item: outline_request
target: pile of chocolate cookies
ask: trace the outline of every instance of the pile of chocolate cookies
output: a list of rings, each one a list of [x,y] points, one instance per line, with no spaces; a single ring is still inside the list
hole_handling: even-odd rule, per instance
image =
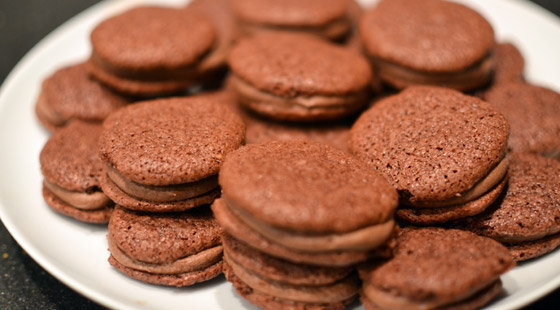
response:
[[[40,153],[44,200],[53,210],[77,220],[108,225],[109,263],[126,276],[148,283],[181,287],[212,279],[223,272],[241,296],[264,309],[343,309],[359,298],[367,309],[476,309],[488,303],[502,292],[500,277],[518,262],[542,256],[560,246],[560,94],[526,82],[523,77],[524,58],[512,43],[496,43],[492,27],[483,16],[466,6],[442,0],[382,0],[366,10],[352,0],[194,0],[183,8],[147,6],[133,8],[100,23],[91,33],[92,54],[88,60],[59,70],[44,80],[36,106],[37,118],[52,135]]]

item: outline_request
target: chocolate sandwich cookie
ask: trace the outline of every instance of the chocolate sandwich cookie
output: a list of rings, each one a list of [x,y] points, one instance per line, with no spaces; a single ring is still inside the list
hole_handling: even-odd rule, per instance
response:
[[[492,55],[494,44],[494,33],[492,27],[480,14],[465,6],[454,2],[439,0],[418,1],[414,0],[382,0],[372,9],[363,15],[360,25],[360,35],[366,52],[371,58],[374,67],[383,81],[393,87],[399,89],[418,84],[442,86],[464,91],[474,89],[484,85],[490,81],[494,65]]]
[[[43,186],[43,196],[47,204],[55,211],[81,221],[95,223],[107,223],[113,209],[113,203],[100,189],[100,178],[103,166],[96,153],[96,147],[101,131],[101,125],[74,120],[65,127],[55,132],[49,139],[43,148],[40,154],[41,171],[44,177]]]
[[[363,281],[363,288],[361,292],[361,299],[366,309],[389,309],[393,310],[408,309],[477,309],[488,303],[502,292],[500,276],[515,265],[506,248],[494,240],[478,236],[469,232],[454,229],[428,228],[414,229],[406,228],[399,233],[397,247],[392,258],[387,261],[375,263],[360,269],[360,276]]]
[[[127,99],[112,92],[108,89],[104,87],[98,82],[90,78],[84,63],[80,63],[62,68],[58,70],[43,81],[40,94],[36,104],[36,114],[41,124],[51,132],[62,127],[67,124],[70,120],[75,119],[92,122],[101,122],[112,112],[122,107],[128,103]]]
[[[483,213],[454,224],[458,228],[467,229],[480,235],[492,238],[505,244],[509,249],[515,260],[521,261],[540,256],[552,251],[560,245],[560,163],[552,159],[526,153],[510,153],[509,177],[508,186],[504,195]]]
[[[394,230],[393,214],[398,201],[396,192],[372,167],[344,152],[327,145],[308,141],[274,141],[268,143],[247,145],[227,156],[219,176],[219,182],[222,188],[222,197],[214,202],[212,208],[217,219],[228,233],[266,253],[292,262],[331,266],[343,266],[355,263],[375,254],[377,249],[384,249]]]
[[[493,86],[485,95],[486,100],[497,108],[508,120],[511,127],[511,131],[508,143],[508,147],[510,151],[522,152],[529,152],[555,158],[560,160],[560,94],[550,89],[520,82],[510,82]]]
[[[186,98],[173,98],[148,101],[129,106],[118,111],[106,119],[103,125],[104,129],[99,141],[98,152],[105,169],[101,182],[102,188],[117,204],[130,209],[156,212],[185,210],[199,205],[211,203],[219,194],[217,174],[225,155],[243,144],[245,132],[245,128],[241,119],[222,104],[206,96],[195,96]]]
[[[180,213],[172,213],[158,214],[130,211],[117,206],[109,222],[107,239],[110,253],[109,263],[127,276],[145,282],[155,284],[182,287],[209,280],[220,274],[222,269],[222,248],[220,238],[221,229],[214,219],[208,208],[199,208]]]
[[[342,309],[354,299],[358,292],[359,287],[357,275],[348,267],[337,268],[327,267],[321,267],[291,263],[265,254],[247,245],[224,232],[222,240],[224,249],[224,272],[228,281],[232,282],[238,293],[261,309]]]
[[[348,13],[350,0],[287,0],[283,1],[265,0],[233,0],[232,3],[235,15],[238,21],[240,30],[244,36],[248,36],[266,32],[279,31],[302,32],[313,35],[332,40],[339,40],[343,38],[351,31],[352,23]]]
[[[368,99],[368,88],[372,78],[372,72],[366,59],[356,52],[305,34],[282,33],[260,35],[241,41],[232,51],[227,60],[232,71],[231,82],[233,90],[238,93],[241,104],[254,111],[271,119],[295,121],[314,121],[340,118],[353,113],[364,107]]]
[[[498,197],[506,182],[507,166],[506,147],[508,135],[508,124],[505,118],[491,105],[475,97],[464,95],[454,90],[430,86],[416,86],[407,88],[399,94],[382,99],[361,115],[352,128],[350,134],[350,149],[357,156],[372,163],[399,192],[401,206],[396,214],[401,219],[415,224],[430,225],[480,213]]]
[[[189,10],[150,6],[143,6],[134,8],[103,21],[91,32],[92,54],[87,67],[94,77],[111,88],[125,94],[136,96],[155,96],[179,92],[196,83],[218,63],[217,35],[214,27],[208,17],[197,10]]]

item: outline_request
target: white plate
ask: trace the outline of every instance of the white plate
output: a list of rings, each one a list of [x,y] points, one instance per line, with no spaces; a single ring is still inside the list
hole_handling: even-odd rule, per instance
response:
[[[126,277],[114,270],[107,262],[108,252],[105,238],[106,230],[103,226],[83,224],[52,212],[45,204],[41,195],[41,177],[38,155],[47,138],[46,132],[41,128],[34,115],[33,107],[39,91],[41,80],[63,65],[87,58],[90,48],[88,41],[90,31],[99,21],[141,1],[107,1],[99,4],[78,15],[49,35],[30,51],[13,70],[0,90],[0,214],[3,222],[14,238],[37,262],[54,276],[72,288],[95,301],[109,307],[119,309],[242,309],[252,306],[235,295],[230,285],[221,278],[194,287],[177,289],[144,284]],[[485,15],[494,26],[499,39],[509,38],[520,47],[527,61],[527,80],[560,90],[560,23],[557,17],[528,2],[509,0],[463,0]],[[517,267],[503,277],[506,293],[488,308],[494,309],[511,309],[523,306],[550,292],[560,285],[560,250],[544,257]],[[167,0],[171,4],[181,4],[179,0]]]

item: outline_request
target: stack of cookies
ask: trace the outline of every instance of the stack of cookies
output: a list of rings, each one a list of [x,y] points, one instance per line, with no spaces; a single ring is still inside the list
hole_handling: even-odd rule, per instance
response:
[[[524,61],[521,53],[512,43],[496,43],[492,27],[482,15],[461,4],[440,0],[383,0],[365,10],[352,0],[302,0],[294,1],[242,0],[194,0],[184,8],[140,6],[103,20],[91,33],[92,54],[87,61],[60,69],[44,81],[36,106],[37,118],[52,135],[40,155],[44,200],[53,210],[77,220],[108,225],[109,263],[126,276],[148,283],[182,287],[211,279],[223,272],[241,297],[264,309],[343,309],[359,298],[367,309],[403,309],[480,308],[502,292],[500,276],[520,261],[540,257],[560,246],[560,95],[554,91],[527,83],[523,78]]]

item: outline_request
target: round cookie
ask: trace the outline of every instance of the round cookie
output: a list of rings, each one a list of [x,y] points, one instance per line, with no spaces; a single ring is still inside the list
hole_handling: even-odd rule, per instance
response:
[[[508,120],[511,127],[511,131],[508,143],[508,150],[518,152],[528,152],[538,154],[549,157],[560,159],[560,94],[550,89],[520,82],[510,82],[496,85],[486,92],[485,99],[499,110]]]
[[[281,309],[290,305],[295,308],[306,308],[326,309],[341,308],[352,301],[358,293],[358,280],[351,268],[319,267],[292,263],[269,256],[224,233],[222,240],[224,247],[224,272],[228,280],[233,283],[239,293],[245,298],[261,308],[270,309]]]
[[[213,67],[216,41],[216,31],[209,19],[198,11],[151,6],[140,6],[110,18],[100,23],[91,33],[92,54],[88,66],[90,73],[98,80],[117,91],[129,95],[146,97],[177,93],[196,83]]]
[[[108,262],[120,271],[130,277],[148,283],[181,287],[212,279],[221,273],[222,265],[222,248],[220,240],[221,229],[213,218],[209,208],[199,208],[181,213],[150,214],[126,210],[117,206],[109,222],[107,239],[111,255]]]
[[[305,141],[274,141],[269,143],[248,145],[232,153],[227,157],[219,177],[219,182],[222,188],[222,198],[215,201],[213,208],[219,222],[226,227],[231,222],[239,222],[255,234],[293,252],[307,254],[330,255],[347,252],[358,256],[349,255],[346,262],[340,260],[337,265],[348,265],[364,258],[364,253],[374,253],[376,248],[381,248],[392,236],[394,229],[393,213],[397,204],[397,193],[372,167],[344,152],[323,144]],[[242,242],[251,237],[238,230],[225,229]],[[275,257],[278,251],[272,251],[267,247],[258,247],[262,251]],[[301,256],[291,257],[285,254],[284,259],[295,262],[301,261]],[[317,260],[308,264],[326,264]]]
[[[233,0],[232,5],[242,34],[246,36],[275,31],[293,31],[306,33],[332,40],[339,40],[343,38],[350,32],[352,25],[348,12],[350,3],[348,0],[286,0],[282,1],[266,0]]]
[[[275,33],[256,36],[242,41],[233,49],[227,61],[232,72],[231,81],[232,88],[239,96],[240,104],[270,119],[294,121],[312,121],[338,119],[358,111],[367,104],[368,95],[372,74],[370,67],[366,59],[356,52],[304,34],[284,33]]]
[[[351,129],[350,145],[351,151],[359,157],[372,163],[378,171],[386,177],[399,193],[402,207],[415,209],[420,213],[425,208],[439,208],[447,213],[445,221],[462,216],[471,215],[473,210],[479,213],[493,201],[489,196],[498,197],[493,189],[503,181],[507,171],[506,145],[508,136],[508,124],[504,117],[489,104],[477,98],[465,95],[450,89],[426,86],[416,86],[408,88],[399,94],[385,98],[376,103],[358,119]]]
[[[110,197],[118,204],[126,208],[144,211],[178,211],[209,203],[219,194],[217,179],[217,174],[225,155],[242,145],[244,140],[245,128],[241,119],[221,103],[208,96],[195,96],[186,98],[171,98],[148,101],[129,106],[111,115],[103,124],[104,130],[99,140],[98,153],[105,166],[105,173],[101,185]]]
[[[43,126],[51,132],[64,126],[70,121],[74,119],[93,122],[101,122],[112,112],[122,107],[128,103],[128,99],[115,94],[103,86],[98,82],[90,78],[87,71],[85,63],[80,63],[61,68],[47,78],[42,82],[41,91],[36,104],[36,115]]]
[[[503,243],[510,249],[516,261],[521,261],[540,256],[553,250],[560,245],[560,163],[552,159],[528,153],[510,153],[509,177],[508,186],[502,198],[497,201],[483,213],[455,224],[456,227],[469,230],[483,236],[492,238]]]
[[[44,177],[43,186],[43,196],[47,204],[55,211],[81,221],[93,223],[107,223],[113,209],[113,203],[100,189],[100,177],[102,173],[102,164],[97,156],[96,149],[97,142],[101,132],[101,125],[74,120],[65,127],[55,132],[49,139],[41,151],[40,157],[41,171]]]
[[[437,85],[464,91],[474,89],[484,85],[490,81],[493,68],[492,49],[494,45],[494,33],[492,27],[480,14],[465,6],[454,2],[439,0],[418,1],[414,0],[382,0],[372,9],[364,14],[360,23],[360,35],[366,52],[371,58],[374,67],[383,81],[398,90],[411,85]]]
[[[473,309],[481,307],[501,293],[501,283],[499,276],[515,265],[506,248],[492,239],[481,237],[469,232],[454,229],[428,228],[413,229],[405,228],[399,234],[397,247],[392,258],[386,261],[363,266],[359,271],[363,284],[361,297],[366,309]]]

